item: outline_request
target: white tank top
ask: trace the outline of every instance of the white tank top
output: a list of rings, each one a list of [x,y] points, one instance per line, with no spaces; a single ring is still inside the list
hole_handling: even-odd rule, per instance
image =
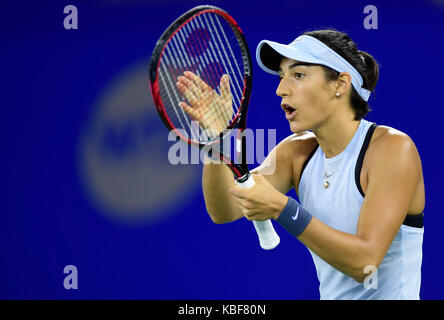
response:
[[[360,185],[359,179],[363,158],[374,129],[376,125],[362,119],[355,134],[345,150],[336,156],[327,159],[319,145],[307,160],[303,169],[298,191],[301,205],[315,217],[327,225],[338,230],[352,234],[356,234],[358,220],[364,195]],[[393,241],[376,273],[373,273],[372,280],[360,283],[331,266],[309,249],[315,264],[320,285],[319,289],[321,299],[419,299],[421,277],[422,245],[424,228],[409,226],[406,219]],[[324,165],[328,176],[329,187],[324,189]]]

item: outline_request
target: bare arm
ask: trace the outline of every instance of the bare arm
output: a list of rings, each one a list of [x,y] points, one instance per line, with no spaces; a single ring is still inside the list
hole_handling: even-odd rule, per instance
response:
[[[238,206],[231,198],[228,192],[230,187],[234,186],[234,178],[230,169],[225,164],[218,164],[206,163],[204,165],[202,177],[202,185],[205,202],[208,214],[209,214],[213,222],[218,224],[230,222],[239,219],[243,216]]]
[[[245,216],[239,206],[230,195],[229,190],[235,185],[233,175],[228,167],[222,164],[204,164],[202,185],[207,210],[213,222],[218,223],[224,223],[236,220]],[[256,175],[260,174],[277,190],[282,194],[286,194],[292,186],[292,170],[291,157],[292,153],[294,136],[291,136],[280,143],[273,149],[262,164],[250,172]]]

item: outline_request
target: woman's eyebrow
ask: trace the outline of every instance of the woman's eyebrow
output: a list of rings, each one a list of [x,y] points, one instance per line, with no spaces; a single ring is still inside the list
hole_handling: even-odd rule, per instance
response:
[[[287,68],[289,69],[293,68],[297,66],[309,66],[307,67],[314,65],[312,64],[301,62],[296,62],[292,64]],[[281,66],[280,68],[279,66],[279,71],[282,72]]]

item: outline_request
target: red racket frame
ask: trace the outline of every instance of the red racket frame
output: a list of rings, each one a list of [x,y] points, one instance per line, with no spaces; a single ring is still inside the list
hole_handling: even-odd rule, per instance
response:
[[[241,29],[234,19],[225,11],[215,6],[203,5],[194,8],[186,12],[172,23],[161,36],[154,49],[152,54],[149,68],[150,86],[152,97],[159,115],[166,127],[182,140],[192,145],[202,148],[211,144],[217,143],[221,143],[222,137],[208,143],[203,143],[199,141],[195,141],[183,135],[174,125],[167,113],[159,91],[159,73],[160,63],[166,47],[175,34],[191,20],[200,15],[205,13],[212,12],[219,15],[229,23],[239,43],[242,55],[244,66],[244,84],[241,101],[237,113],[231,121],[227,129],[239,128],[239,133],[238,140],[246,127],[246,117],[251,93],[252,83],[252,69],[251,58],[247,43]],[[246,159],[246,142],[243,138],[241,141],[241,161],[237,164],[220,152],[219,155],[220,160],[230,167],[236,179],[241,182],[248,178],[249,171]]]

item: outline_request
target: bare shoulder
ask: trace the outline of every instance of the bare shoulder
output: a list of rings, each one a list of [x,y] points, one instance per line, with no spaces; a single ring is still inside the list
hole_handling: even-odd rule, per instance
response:
[[[294,159],[296,157],[302,157],[307,156],[312,152],[313,148],[317,145],[317,141],[315,136],[312,132],[304,131],[305,132],[297,133],[293,134],[284,139],[278,146],[280,149],[285,150],[285,153],[289,155]]]
[[[425,204],[425,191],[421,160],[417,149],[412,139],[405,133],[393,128],[386,126],[378,126],[375,131],[365,156],[361,174],[361,185],[364,193],[367,195],[371,184],[373,189],[379,192],[393,194],[396,190],[402,192],[403,196],[411,194],[409,198],[400,198],[408,202],[407,213],[414,215],[423,212]]]
[[[401,155],[414,154],[418,153],[415,145],[413,141],[410,136],[403,132],[394,128],[387,126],[378,126],[375,130],[369,147],[369,151],[373,151],[371,153],[377,152],[379,155],[384,154],[389,154],[401,156]]]
[[[291,184],[297,191],[298,188],[303,166],[309,156],[318,144],[315,136],[312,132],[304,131],[306,132],[297,133],[293,134],[282,141],[280,147],[283,152],[287,155],[291,170],[290,177],[291,175]]]
[[[309,132],[302,132],[300,133],[292,134],[281,141],[270,153],[262,164],[258,167],[251,171],[254,174],[263,174],[271,184],[278,190],[283,193],[287,193],[291,188],[298,185],[301,169],[303,164],[317,143],[316,139],[313,133]]]
[[[306,131],[300,133],[296,133],[289,136],[284,139],[275,147],[267,158],[267,163],[265,163],[260,167],[268,167],[271,165],[268,162],[275,160],[278,167],[288,167],[289,170],[295,166],[295,162],[304,161],[311,152],[317,143],[315,136],[313,133]]]
[[[394,128],[387,126],[378,126],[374,133],[366,155],[367,164],[372,168],[372,164],[379,164],[383,165],[389,162],[393,165],[401,165],[409,163],[410,165],[421,169],[421,163],[418,151],[413,141],[410,136],[403,132]]]

